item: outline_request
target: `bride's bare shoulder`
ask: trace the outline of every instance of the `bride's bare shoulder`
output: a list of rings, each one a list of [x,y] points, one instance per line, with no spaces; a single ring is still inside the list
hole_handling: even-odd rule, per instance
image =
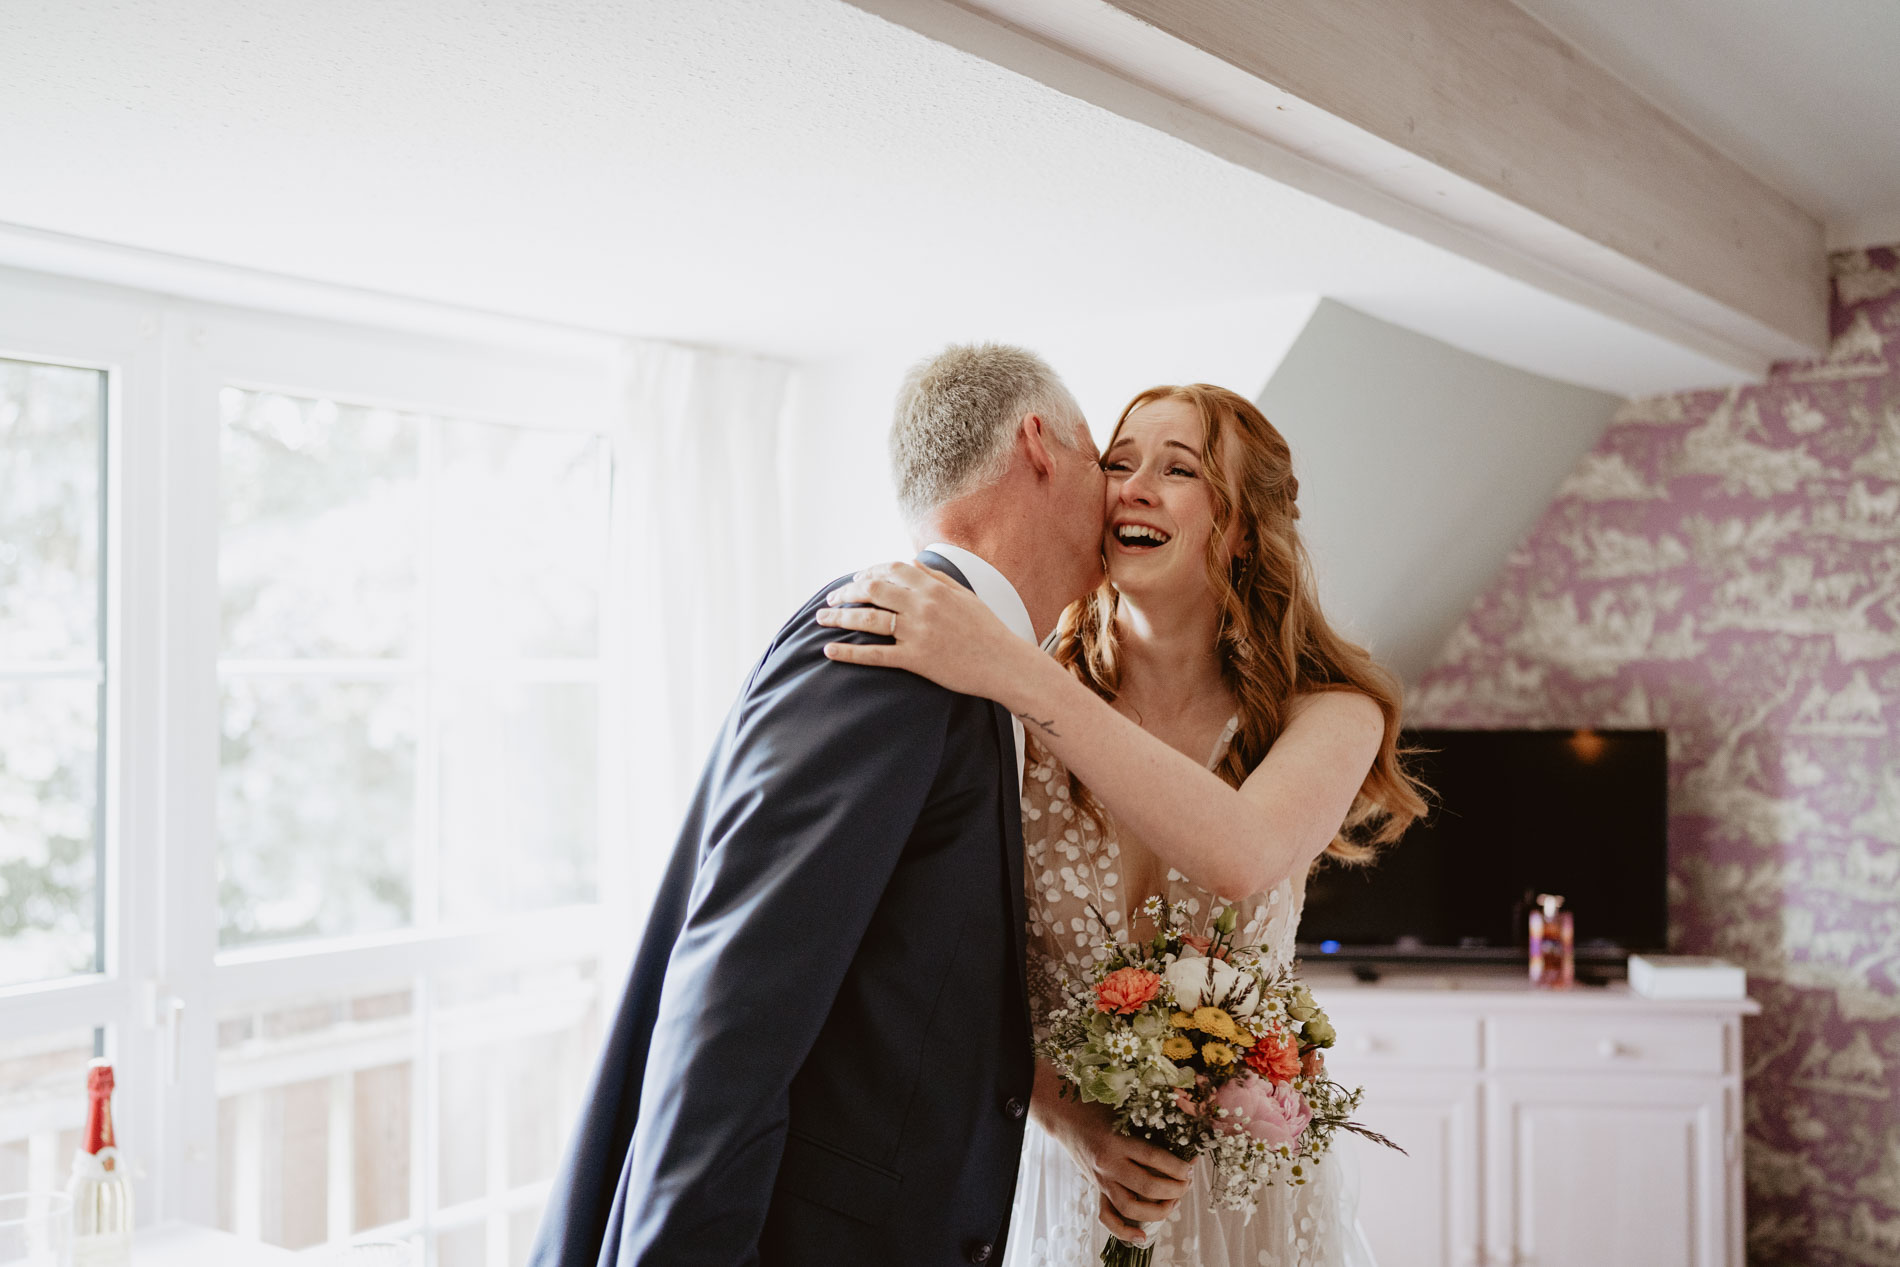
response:
[[[1295,723],[1301,723],[1303,728],[1323,726],[1354,731],[1370,730],[1383,734],[1384,715],[1378,703],[1369,696],[1357,690],[1307,691],[1288,700],[1283,730],[1292,728]]]

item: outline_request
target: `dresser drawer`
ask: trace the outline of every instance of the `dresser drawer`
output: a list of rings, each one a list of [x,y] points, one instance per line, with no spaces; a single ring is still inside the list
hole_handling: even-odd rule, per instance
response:
[[[1421,1070],[1474,1070],[1479,1067],[1481,1051],[1479,1021],[1473,1016],[1377,1015],[1345,1007],[1326,1009],[1339,1037],[1327,1060],[1341,1069],[1399,1068]],[[1328,1007],[1323,997],[1318,1000],[1323,1008]]]
[[[1717,1074],[1727,1073],[1725,1023],[1718,1018],[1668,1018],[1611,1012],[1599,1017],[1521,1015],[1492,1017],[1488,1024],[1488,1066],[1501,1070],[1575,1072],[1617,1070]]]

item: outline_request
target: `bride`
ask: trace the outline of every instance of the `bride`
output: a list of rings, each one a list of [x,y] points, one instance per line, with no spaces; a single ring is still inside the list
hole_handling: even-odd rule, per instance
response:
[[[1149,894],[1187,903],[1195,925],[1240,894],[1237,945],[1264,944],[1276,963],[1291,961],[1307,874],[1323,854],[1354,863],[1396,838],[1425,807],[1395,753],[1400,694],[1393,678],[1325,622],[1298,529],[1297,487],[1286,440],[1249,401],[1225,389],[1199,384],[1146,390],[1124,410],[1103,457],[1108,501],[1104,547],[1108,580],[1065,613],[1047,656],[1008,632],[972,594],[934,572],[901,562],[865,570],[820,613],[820,623],[885,632],[884,613],[839,604],[871,604],[896,614],[893,645],[830,643],[834,659],[912,669],[951,689],[997,700],[1024,722],[1030,737],[1023,800],[1031,1007],[1040,1028],[1064,974],[1080,975],[1101,939],[1090,906],[1124,939],[1153,935],[1141,907]],[[1090,1267],[1110,1234],[1154,1248],[1154,1267],[1281,1267],[1370,1263],[1355,1223],[1353,1187],[1337,1152],[1324,1157],[1308,1185],[1265,1187],[1253,1216],[1208,1208],[1205,1167],[1114,1132],[1107,1107],[1059,1098],[1056,1072],[1040,1061],[1008,1239],[1008,1262],[1019,1267]]]

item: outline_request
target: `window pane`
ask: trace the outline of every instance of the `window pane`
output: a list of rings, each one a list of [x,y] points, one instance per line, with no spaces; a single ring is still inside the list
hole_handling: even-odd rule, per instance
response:
[[[518,1212],[510,1218],[510,1267],[525,1267],[532,1249],[544,1208],[544,1202],[531,1209]]]
[[[598,653],[598,606],[606,535],[603,449],[597,437],[450,420],[442,426],[442,461],[436,494],[438,567],[436,628],[439,653],[450,658],[591,657]]]
[[[410,1206],[410,1108],[412,1101],[412,1063],[407,1062],[359,1071],[354,1080],[354,1200],[352,1233],[360,1233],[398,1223],[408,1217]]]
[[[486,1267],[486,1228],[482,1223],[439,1233],[435,1237],[436,1261],[437,1267]]]
[[[97,371],[0,359],[0,987],[96,970],[99,965],[97,918],[100,804],[102,539],[105,375]]]
[[[64,1188],[87,1110],[86,1087],[87,1067],[95,1052],[95,1030],[85,1029],[0,1041],[0,1192]]]
[[[96,969],[95,913],[98,686],[91,680],[0,680],[0,986],[55,978]]]
[[[595,899],[597,688],[590,684],[491,684],[455,681],[442,691],[440,804],[443,915],[449,919],[500,914]]]
[[[409,1218],[411,1106],[415,1022],[411,992],[401,990],[226,1014],[219,1019],[219,1225],[227,1230],[293,1249],[334,1242]]]
[[[526,1189],[552,1178],[570,1134],[598,1044],[598,994],[592,963],[555,965],[512,973],[451,978],[441,982],[437,1040],[442,1053],[439,1093],[439,1209],[484,1199],[496,1212]]]
[[[444,1053],[439,1063],[440,1077],[438,1092],[440,1106],[437,1199],[439,1207],[450,1207],[483,1198],[487,1193],[487,1053],[479,1047]]]
[[[364,933],[400,926],[410,922],[416,764],[417,695],[409,683],[238,676],[225,682],[219,798],[221,945],[232,946],[272,939]]]
[[[221,529],[219,558],[225,656],[235,658],[325,657],[346,659],[400,657],[418,651],[422,519],[419,458],[422,421],[412,414],[227,387],[222,393]]]
[[[33,661],[96,662],[99,648],[100,538],[105,381],[102,372],[0,359],[0,663]]]

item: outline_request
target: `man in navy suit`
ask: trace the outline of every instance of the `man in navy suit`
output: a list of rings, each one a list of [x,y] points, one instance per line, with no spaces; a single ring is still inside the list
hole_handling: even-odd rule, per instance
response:
[[[529,1261],[532,1267],[899,1265],[1001,1261],[1033,1074],[1023,960],[1020,723],[990,701],[952,693],[908,672],[831,663],[822,648],[834,638],[875,639],[819,626],[813,618],[839,580],[808,600],[781,629],[745,683],[703,771]],[[889,441],[899,499],[926,562],[968,586],[1022,636],[1040,643],[1065,607],[1100,582],[1105,482],[1081,410],[1047,365],[1018,348],[955,346],[912,370],[901,390]]]

